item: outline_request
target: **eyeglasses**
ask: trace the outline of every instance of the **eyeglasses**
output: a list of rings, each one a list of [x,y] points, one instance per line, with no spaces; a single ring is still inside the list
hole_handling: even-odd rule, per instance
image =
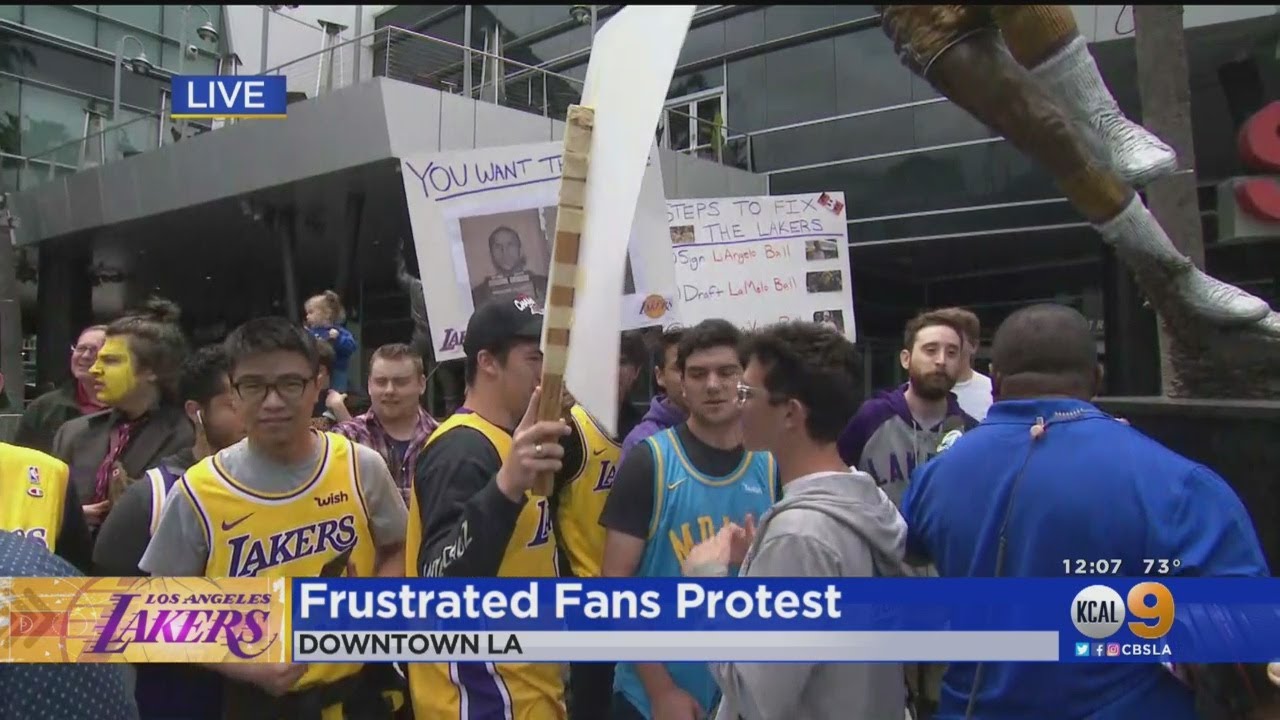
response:
[[[70,350],[73,355],[94,356],[101,350],[98,346],[88,345],[84,345],[80,346],[71,346]]]
[[[744,404],[749,400],[759,395],[766,395],[770,404],[777,404],[785,399],[783,396],[771,393],[764,389],[753,387],[741,382],[737,383],[737,400],[739,404]]]
[[[269,393],[274,390],[285,402],[294,402],[300,399],[307,386],[314,378],[307,378],[295,376],[286,376],[271,382],[256,378],[245,379],[233,383],[233,387],[240,398],[247,402],[260,402],[266,399]]]

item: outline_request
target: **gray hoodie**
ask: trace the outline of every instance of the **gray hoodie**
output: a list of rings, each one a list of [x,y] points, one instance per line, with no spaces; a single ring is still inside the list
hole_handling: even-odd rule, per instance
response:
[[[760,520],[754,540],[739,572],[739,577],[846,577],[901,576],[905,573],[904,558],[907,527],[898,510],[869,474],[862,472],[834,472],[803,476],[783,486],[783,498]],[[725,720],[899,720],[904,717],[906,691],[901,663],[715,663],[711,668],[724,697],[715,718]]]

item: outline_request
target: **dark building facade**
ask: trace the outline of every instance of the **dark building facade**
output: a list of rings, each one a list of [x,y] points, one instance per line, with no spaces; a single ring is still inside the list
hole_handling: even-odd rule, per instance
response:
[[[184,16],[184,6],[114,6],[0,5],[0,164],[3,188],[10,193],[31,187],[50,175],[73,173],[83,162],[101,162],[103,157],[147,151],[160,145],[162,120],[167,110],[171,72],[176,72],[183,47],[195,47],[195,54],[184,59],[184,74],[219,74],[221,62],[218,42],[202,40],[194,30],[207,21],[223,35],[221,5],[207,6],[208,17],[194,6]],[[145,73],[132,72],[126,65],[121,74],[119,118],[111,120],[114,90],[114,57],[123,40],[124,59],[144,54],[154,69]],[[111,142],[113,147],[103,148],[77,141],[110,125],[129,124],[102,142]]]
[[[1073,303],[1095,322],[1101,349],[1123,353],[1134,368],[1116,374],[1112,392],[1155,393],[1154,322],[1124,269],[1106,252],[1097,234],[1070,208],[1044,171],[901,66],[872,6],[699,6],[678,63],[660,136],[667,147],[703,155],[723,132],[722,161],[768,175],[771,194],[829,191],[845,192],[859,334],[870,361],[872,386],[899,381],[897,359],[902,323],[921,308],[963,304],[982,317],[986,335],[1013,309],[1039,300]],[[1234,137],[1244,119],[1280,93],[1276,48],[1280,25],[1275,14],[1233,20],[1209,6],[1188,6],[1187,32],[1197,172],[1209,271],[1274,302],[1280,297],[1280,248],[1277,243],[1219,244],[1216,240],[1215,185],[1243,172]],[[394,25],[477,49],[497,47],[513,64],[504,68],[506,91],[521,87],[519,63],[541,67],[580,82],[585,75],[592,30],[622,6],[396,6],[377,17],[378,26]],[[1086,36],[1110,38],[1091,46],[1117,101],[1131,117],[1141,118],[1131,13],[1109,17],[1096,6],[1076,6],[1077,16],[1114,27],[1081,27]],[[474,66],[468,79],[457,60],[423,69],[460,93],[469,78],[473,93],[494,82],[492,71]],[[573,82],[528,93],[531,109],[557,115],[576,98]]]

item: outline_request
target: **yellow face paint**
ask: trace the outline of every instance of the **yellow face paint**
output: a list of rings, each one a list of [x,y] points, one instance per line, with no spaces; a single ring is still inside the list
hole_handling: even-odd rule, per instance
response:
[[[99,402],[110,405],[117,404],[131,393],[137,385],[137,379],[134,373],[131,354],[128,347],[127,340],[123,337],[107,337],[90,370],[90,374],[94,381]]]

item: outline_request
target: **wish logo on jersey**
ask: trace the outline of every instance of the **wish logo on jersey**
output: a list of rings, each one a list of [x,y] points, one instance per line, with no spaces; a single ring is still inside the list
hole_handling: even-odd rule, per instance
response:
[[[335,519],[330,519],[282,531],[265,538],[257,538],[248,534],[231,538],[227,541],[231,550],[231,558],[228,577],[248,577],[257,576],[265,570],[318,554],[328,552],[340,554],[354,547],[357,543],[356,518],[349,514]]]

